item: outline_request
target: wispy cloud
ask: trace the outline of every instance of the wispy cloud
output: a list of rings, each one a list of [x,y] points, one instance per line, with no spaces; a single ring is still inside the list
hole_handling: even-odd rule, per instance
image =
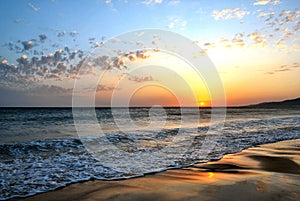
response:
[[[150,75],[148,76],[141,77],[137,76],[130,76],[129,75],[128,80],[139,83],[152,81],[154,80],[152,76]]]
[[[169,21],[170,21],[168,25],[166,26],[170,29],[177,28],[184,29],[186,27],[187,23],[187,21],[182,19],[179,17],[169,17]]]
[[[36,12],[40,10],[41,9],[37,7],[30,3],[28,3],[28,5],[32,10]]]
[[[257,6],[261,5],[260,6],[266,5],[270,3],[273,5],[277,5],[281,3],[280,0],[257,0],[257,1],[253,3],[253,5]]]
[[[235,18],[239,19],[242,19],[245,15],[250,14],[250,12],[243,10],[242,10],[239,8],[231,8],[218,11],[220,10],[215,10],[212,12],[212,16],[213,16],[215,20],[221,20],[219,19],[226,20]]]
[[[203,44],[204,47],[208,49],[215,48],[216,47],[215,43],[207,42]]]
[[[175,6],[179,4],[180,2],[180,0],[173,0],[169,1],[167,5],[170,6]]]
[[[266,72],[266,74],[270,74],[271,75],[279,73],[281,73],[289,71],[295,70],[299,68],[300,68],[300,63],[295,62],[290,65],[284,64],[286,65],[282,65],[278,67],[271,71]]]
[[[146,5],[159,4],[160,4],[164,1],[162,0],[145,0],[141,3]]]
[[[106,85],[101,84],[97,86],[96,91],[96,92],[103,91],[114,91],[115,89],[116,88],[112,86],[108,86]]]
[[[22,22],[24,20],[22,18],[18,18],[13,21],[18,24]]]
[[[73,89],[71,88],[64,88],[59,86],[53,85],[38,85],[34,87],[33,87],[26,91],[27,93],[28,94],[33,95],[37,95],[41,96],[46,95],[44,96],[55,95],[71,95]]]

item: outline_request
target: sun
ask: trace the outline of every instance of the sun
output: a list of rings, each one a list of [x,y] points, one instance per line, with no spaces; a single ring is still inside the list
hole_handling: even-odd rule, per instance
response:
[[[202,106],[206,105],[205,104],[202,100],[199,105]]]

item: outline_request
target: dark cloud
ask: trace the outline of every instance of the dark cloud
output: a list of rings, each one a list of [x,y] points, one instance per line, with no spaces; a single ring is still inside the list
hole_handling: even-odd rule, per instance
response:
[[[45,85],[41,85],[39,86],[33,86],[28,90],[26,91],[18,89],[12,89],[4,88],[0,85],[0,91],[1,97],[0,102],[0,106],[46,106],[44,105],[51,106],[70,106],[72,103],[72,98],[71,94],[73,89],[67,89],[57,86],[49,85],[51,86]]]
[[[35,42],[37,41],[33,40],[28,40],[30,41],[24,41],[22,42],[23,48],[25,51],[30,49],[34,47],[35,45],[36,47],[36,43]]]
[[[50,72],[52,72],[52,73],[47,75],[46,78],[51,79],[61,80],[61,78],[57,73],[56,75],[55,70],[54,70]]]
[[[72,37],[74,37],[78,35],[79,33],[76,31],[73,31],[69,32],[69,35]]]
[[[7,59],[1,57],[0,70],[0,81],[1,87],[13,90],[22,89],[28,92],[39,86],[46,80],[57,81],[68,79],[81,79],[79,77],[87,74],[94,75],[97,73],[97,69],[104,70],[109,70],[116,69],[121,70],[127,68],[126,64],[129,62],[133,62],[138,59],[146,59],[150,57],[148,51],[140,50],[128,53],[117,52],[115,57],[111,57],[105,56],[97,57],[90,62],[86,62],[87,51],[79,50],[75,50],[68,46],[61,47],[57,44],[51,44],[58,48],[54,51],[51,51],[47,48],[43,48],[43,43],[47,44],[48,47],[51,41],[46,34],[39,34],[37,38],[26,41],[18,41],[14,43],[12,42],[5,44],[8,49],[22,54],[16,59],[15,64],[10,64]],[[62,31],[57,34],[58,38],[67,35],[71,37],[74,37],[79,33],[75,31],[71,32]],[[142,77],[144,78],[133,77],[132,80],[136,82],[151,81],[153,77]],[[99,86],[96,91],[109,91],[114,89],[108,86]],[[43,87],[45,91],[50,90],[55,91],[54,87],[47,88]],[[96,43],[94,38],[90,38],[89,41]],[[41,91],[39,87],[33,90]]]
[[[107,66],[108,61],[109,57],[107,56],[98,56],[100,57],[96,57],[93,61],[95,66],[98,67],[102,68]]]
[[[204,48],[214,48],[217,46],[213,43],[207,42],[202,45],[206,47]]]
[[[133,62],[134,61],[136,60],[136,56],[134,54],[130,54],[129,56],[128,54],[128,59]]]
[[[67,94],[71,95],[73,89],[71,88],[65,88],[53,85],[40,85],[33,87],[26,91],[27,94],[34,95],[40,95],[44,96],[53,95],[67,95]]]
[[[44,34],[40,34],[39,37],[40,41],[43,42],[47,39],[47,36]]]
[[[67,34],[66,31],[60,31],[62,32],[58,32],[57,35],[58,37],[62,37],[66,35]]]
[[[137,50],[136,53],[136,57],[142,59],[146,59],[150,57],[151,56],[147,55],[147,51]]]
[[[17,53],[23,52],[22,51],[23,48],[22,48],[15,44],[11,42],[9,42],[3,45],[7,47],[9,51],[15,51]]]
[[[17,58],[16,62],[17,61],[19,65],[19,66],[23,67],[27,67],[29,63],[28,58],[26,55],[22,55],[21,57]]]

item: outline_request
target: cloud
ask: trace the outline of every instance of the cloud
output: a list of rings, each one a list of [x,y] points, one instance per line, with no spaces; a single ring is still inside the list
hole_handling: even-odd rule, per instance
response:
[[[49,80],[52,82],[57,82],[68,79],[78,79],[82,76],[89,74],[90,75],[96,75],[99,70],[109,70],[116,69],[121,70],[127,68],[127,63],[146,59],[150,57],[148,50],[139,50],[127,53],[118,52],[116,57],[112,57],[104,56],[95,58],[91,62],[87,63],[85,57],[89,53],[82,50],[72,50],[69,46],[59,47],[54,51],[45,53],[47,49],[43,48],[42,43],[48,39],[47,35],[43,34],[39,34],[37,39],[20,42],[19,40],[16,44],[12,43],[4,44],[8,49],[22,54],[17,57],[14,64],[9,63],[8,59],[1,57],[0,60],[0,84],[8,89],[13,88],[30,88],[34,85]],[[68,32],[64,31],[58,33],[57,38],[65,35],[71,33],[75,36],[79,32]],[[95,38],[90,38],[89,41],[95,41]],[[85,63],[85,68],[80,68],[84,65]],[[52,40],[48,40],[47,44]],[[80,77],[79,74],[79,69],[80,71]]]
[[[35,41],[36,40],[31,40],[27,41],[24,41],[22,42],[23,48],[25,51],[30,49],[35,46],[36,46]]]
[[[96,89],[96,92],[103,91],[114,91],[116,88],[115,87],[103,85],[99,84]]]
[[[2,96],[0,100],[0,105],[3,106],[47,106],[67,106],[72,105],[72,98],[71,93],[72,89],[67,89],[57,86],[41,85],[43,86],[33,86],[29,89],[23,90],[22,88],[12,89],[2,88],[4,87],[0,86],[0,93]]]
[[[294,68],[299,68],[300,67],[300,63],[294,62],[291,67]]]
[[[62,37],[66,35],[67,34],[66,31],[60,31],[62,32],[58,32],[57,35],[58,37]]]
[[[213,43],[207,42],[202,45],[209,49],[211,48],[215,48],[217,46]]]
[[[150,57],[147,53],[147,51],[139,50],[137,50],[136,53],[136,58],[142,59],[146,59]]]
[[[133,62],[137,60],[138,59],[148,59],[150,56],[146,50],[137,50],[136,52],[122,53],[118,56],[110,58],[104,56],[96,58],[93,62],[97,65],[99,66],[99,65],[105,68],[106,70],[117,69],[121,70],[122,69],[127,69],[126,62]]]
[[[282,65],[276,68],[272,71],[269,71],[265,73],[267,74],[271,74],[271,75],[279,73],[281,73],[294,70],[300,67],[300,64],[296,62],[295,62],[290,65],[284,64],[286,65]]]
[[[167,5],[170,6],[175,6],[179,4],[180,2],[180,0],[173,0],[169,1]]]
[[[257,1],[252,4],[254,5],[264,5],[268,4],[271,0],[257,0]]]
[[[76,31],[73,31],[69,32],[69,35],[72,37],[74,37],[78,35],[79,33]]]
[[[268,21],[273,17],[275,16],[275,12],[274,11],[264,12],[266,11],[263,11],[259,12],[260,13],[256,16],[259,18],[265,17],[267,16],[270,18],[266,21]]]
[[[267,45],[267,39],[274,38],[272,39],[277,39],[273,41],[269,40],[269,44],[277,48],[289,50],[293,49],[290,44],[293,39],[299,35],[298,32],[300,29],[300,20],[299,22],[300,15],[300,11],[296,9],[292,11],[290,10],[283,10],[280,12],[275,12],[271,10],[265,11],[260,11],[257,17],[263,19],[263,21],[267,26],[269,30],[273,30],[273,33],[271,34],[264,29],[262,29],[261,34],[263,34],[266,36],[257,37],[253,35],[250,35],[253,40],[255,44],[260,44]],[[275,1],[270,1],[270,4],[276,4],[281,2]]]
[[[251,13],[250,12],[242,10],[239,8],[232,8],[230,9],[225,9],[220,11],[216,10],[215,9],[212,13],[212,17],[213,16],[215,20],[218,20],[222,19],[224,20],[236,18],[241,19],[246,15]]]
[[[129,75],[128,80],[139,83],[145,82],[154,81],[153,77],[150,75],[148,76],[142,77],[134,76],[130,76]]]
[[[164,1],[162,0],[145,0],[141,3],[146,5],[159,4],[160,4]]]
[[[233,38],[232,41],[233,44],[240,47],[244,47],[245,45],[245,43],[243,39]]]
[[[62,78],[56,73],[49,73],[51,74],[47,74],[45,78],[49,79],[62,80]],[[54,72],[53,70],[52,72]]]
[[[16,19],[13,21],[18,24],[22,22],[24,20],[20,18]]]
[[[230,41],[227,39],[221,38],[219,41],[220,44],[224,44],[227,45]]]
[[[253,40],[254,44],[260,44],[264,46],[265,44],[266,46],[266,41],[264,37],[265,37],[262,33],[256,32],[252,32],[254,33],[251,33],[247,36]]]
[[[51,85],[39,85],[37,86],[36,86],[26,90],[26,93],[30,95],[48,96],[49,95],[71,95],[73,90],[72,88],[64,88],[59,86]]]
[[[17,45],[11,42],[5,44],[3,45],[7,47],[9,51],[15,51],[17,53],[21,53],[23,49],[24,48],[20,47]]]
[[[280,0],[258,0],[252,4],[256,6],[259,5],[261,6],[266,5],[270,3],[273,5],[277,5],[281,3]]]
[[[128,59],[132,62],[136,60],[136,56],[134,54],[130,54],[129,56],[128,54]]]
[[[65,47],[66,51],[59,49],[54,52],[47,55],[42,54],[41,56],[29,56],[25,54],[16,59],[17,64],[9,64],[8,59],[2,59],[0,65],[0,75],[1,85],[5,84],[9,88],[12,86],[18,86],[25,87],[32,84],[32,82],[36,82],[48,79],[63,80],[64,78],[68,78],[73,79],[78,78],[78,73],[80,66],[84,60],[83,56],[84,52],[80,50],[76,51],[70,51],[68,47]],[[77,64],[75,65],[70,63],[72,60],[76,60]],[[86,73],[92,73],[91,69]],[[28,45],[28,42],[23,44]],[[29,43],[30,47],[31,49],[31,43]]]
[[[47,36],[44,34],[40,34],[39,37],[40,41],[43,42],[47,39]]]
[[[169,21],[170,21],[168,25],[166,26],[170,29],[174,29],[172,28],[178,27],[182,29],[184,29],[186,27],[187,23],[187,21],[182,19],[178,17],[169,17]]]
[[[236,33],[234,37],[231,41],[233,45],[240,47],[244,47],[245,45],[245,41],[243,40],[244,34],[242,33]]]
[[[30,3],[28,3],[28,5],[32,10],[36,12],[40,10],[41,9],[37,7]]]
[[[112,57],[110,60],[107,60],[105,68],[106,70],[117,69],[122,70],[120,69],[125,69],[128,67],[125,65],[125,61],[126,61],[124,56],[121,55],[121,56]]]

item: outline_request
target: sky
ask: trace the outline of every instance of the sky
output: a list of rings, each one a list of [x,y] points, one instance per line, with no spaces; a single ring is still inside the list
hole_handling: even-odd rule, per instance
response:
[[[173,106],[203,106],[220,105],[237,106],[269,101],[277,101],[300,97],[300,16],[299,5],[297,0],[189,0],[143,0],[139,1],[121,0],[41,0],[1,0],[0,5],[0,39],[0,106],[71,106],[74,101],[74,94],[80,97],[82,104],[93,104],[97,106],[150,106],[154,105]],[[214,88],[206,79],[210,79],[196,72],[186,59],[173,54],[171,49],[181,40],[181,36],[189,40],[191,48],[195,45],[201,49],[201,57],[208,57],[213,65],[205,68],[215,68],[218,74],[216,79],[220,79],[224,90],[224,96],[220,98]],[[149,29],[167,31],[180,35],[180,37],[169,40],[167,45],[161,42],[163,35],[153,33],[151,40],[146,38]],[[123,36],[132,32],[136,35],[123,41],[117,40],[119,35]],[[105,55],[103,50],[115,49],[115,56],[109,54]],[[226,99],[226,102],[216,100],[212,105],[213,99]],[[129,44],[135,44],[129,52]],[[144,45],[150,41],[149,46]],[[85,68],[84,72],[80,69]]]

